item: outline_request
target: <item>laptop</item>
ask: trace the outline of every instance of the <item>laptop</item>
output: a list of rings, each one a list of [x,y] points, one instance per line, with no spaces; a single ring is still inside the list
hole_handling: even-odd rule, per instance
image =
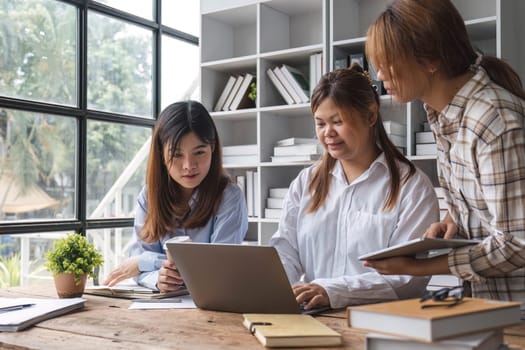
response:
[[[315,314],[329,309],[329,307],[318,308],[303,311],[297,303],[285,271],[275,248],[270,246],[261,246],[180,242],[167,242],[166,247],[170,255],[181,274],[187,288],[195,303],[199,308],[218,311],[241,313],[304,313]]]

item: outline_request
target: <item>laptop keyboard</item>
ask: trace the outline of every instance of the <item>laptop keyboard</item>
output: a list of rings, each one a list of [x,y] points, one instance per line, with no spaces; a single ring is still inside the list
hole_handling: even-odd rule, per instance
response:
[[[306,302],[299,305],[302,314],[314,315],[322,313],[322,312],[330,310],[330,307],[328,306],[318,306],[311,309],[305,310],[304,307],[307,303]]]

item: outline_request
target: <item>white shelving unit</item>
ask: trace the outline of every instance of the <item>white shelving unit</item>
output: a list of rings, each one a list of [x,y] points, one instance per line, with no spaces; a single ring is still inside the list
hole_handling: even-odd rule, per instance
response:
[[[266,70],[278,64],[290,64],[309,76],[309,58],[312,53],[323,52],[324,71],[333,69],[335,60],[349,54],[364,52],[366,29],[390,1],[387,0],[201,0],[201,101],[211,111],[230,75],[249,72],[257,77],[257,96],[255,108],[213,113],[223,145],[258,144],[258,163],[228,166],[231,175],[243,175],[248,170],[257,171],[260,206],[262,213],[270,187],[287,187],[299,171],[312,163],[271,164],[270,159],[275,141],[289,137],[315,137],[314,124],[309,104],[287,105],[266,75]],[[486,53],[502,57],[518,71],[523,79],[525,75],[525,46],[517,39],[525,36],[525,26],[519,17],[525,13],[525,0],[453,0],[464,18],[470,35],[475,45]],[[382,96],[382,119],[396,121],[407,125],[406,154],[436,182],[435,157],[415,156],[414,132],[420,131],[420,125],[426,118],[421,103],[396,104],[387,96]],[[255,217],[251,217],[247,239],[262,244],[266,243],[277,228],[278,220],[263,218],[260,213]]]

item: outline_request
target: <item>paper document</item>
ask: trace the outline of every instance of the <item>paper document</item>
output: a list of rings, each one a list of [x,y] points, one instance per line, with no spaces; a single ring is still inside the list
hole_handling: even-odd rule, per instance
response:
[[[159,299],[136,300],[132,303],[129,308],[134,310],[145,309],[190,309],[197,308],[190,295],[185,295],[181,296],[169,298]]]

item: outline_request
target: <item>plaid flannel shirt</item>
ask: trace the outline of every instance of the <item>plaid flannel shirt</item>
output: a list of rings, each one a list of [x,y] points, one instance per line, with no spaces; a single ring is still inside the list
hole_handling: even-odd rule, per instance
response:
[[[448,254],[449,267],[453,274],[471,282],[473,296],[492,299],[525,301],[525,102],[494,83],[483,68],[474,66],[475,74],[458,92],[448,106],[440,113],[425,105],[430,124],[437,141],[438,154],[437,159],[440,184],[447,190],[447,202],[449,213],[458,226],[458,235],[464,238],[484,240],[479,245],[454,250]]]

